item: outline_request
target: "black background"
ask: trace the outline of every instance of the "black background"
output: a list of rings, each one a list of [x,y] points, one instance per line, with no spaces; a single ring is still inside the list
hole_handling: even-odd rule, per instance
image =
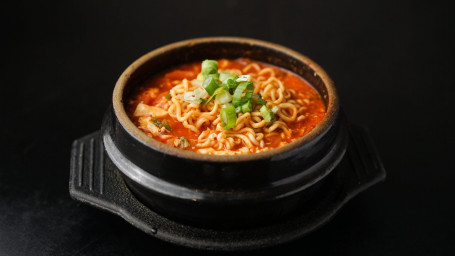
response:
[[[118,217],[72,200],[68,192],[70,146],[73,140],[99,129],[103,113],[110,103],[113,86],[124,68],[140,56],[162,45],[189,38],[224,35],[250,37],[274,42],[294,49],[310,57],[323,67],[336,83],[345,113],[351,122],[364,124],[369,127],[388,174],[386,181],[371,188],[349,202],[329,224],[306,237],[268,250],[251,252],[252,256],[268,253],[287,255],[454,255],[455,221],[455,171],[452,164],[454,156],[454,32],[454,3],[431,1],[421,3],[414,1],[229,1],[149,1],[131,3],[126,1],[73,1],[1,3],[1,97],[0,226],[0,255],[187,255],[214,254],[174,246],[147,236]]]

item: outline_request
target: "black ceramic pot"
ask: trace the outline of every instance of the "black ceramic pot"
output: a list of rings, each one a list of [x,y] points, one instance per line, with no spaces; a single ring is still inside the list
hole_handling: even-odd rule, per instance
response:
[[[285,218],[308,201],[323,183],[324,179],[338,164],[344,155],[348,142],[346,125],[339,109],[338,97],[333,83],[324,70],[308,58],[299,53],[278,45],[256,40],[241,38],[220,37],[196,39],[175,43],[155,50],[143,56],[128,67],[120,77],[115,87],[113,97],[113,107],[106,113],[102,127],[103,141],[106,152],[113,163],[120,171],[129,187],[136,197],[151,209],[171,219],[197,226],[224,228],[233,228],[262,225]],[[173,66],[208,59],[233,58],[245,57],[274,65],[294,72],[310,82],[321,94],[327,109],[327,114],[320,124],[307,135],[285,146],[260,153],[232,156],[221,156],[205,155],[179,149],[158,142],[146,135],[135,126],[126,114],[123,100],[129,97],[134,88],[143,84],[146,79]]]
[[[253,39],[217,37],[189,40],[169,45],[148,53],[129,66],[119,79],[114,90],[112,107],[106,112],[101,130],[75,140],[72,146],[69,187],[70,195],[75,199],[118,215],[136,227],[157,238],[179,245],[208,250],[242,250],[262,248],[293,240],[311,232],[331,219],[342,206],[355,195],[385,178],[385,171],[366,128],[355,125],[348,126],[340,113],[338,99],[333,83],[324,71],[307,57],[281,46]],[[307,135],[294,142],[279,148],[255,154],[235,156],[215,156],[199,154],[174,148],[158,142],[141,132],[127,117],[123,103],[133,90],[151,76],[168,68],[188,62],[210,59],[246,57],[278,66],[290,70],[306,79],[319,91],[327,107],[327,114],[320,124]]]

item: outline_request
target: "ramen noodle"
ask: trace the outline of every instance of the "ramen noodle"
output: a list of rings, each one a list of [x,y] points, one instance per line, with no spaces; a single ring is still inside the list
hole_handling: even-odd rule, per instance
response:
[[[130,118],[140,130],[156,140],[171,146],[204,154],[223,155],[234,155],[261,152],[282,146],[296,140],[310,132],[324,117],[326,112],[325,105],[317,91],[306,81],[292,72],[267,64],[249,59],[241,58],[233,60],[224,59],[218,60],[206,60],[201,63],[185,64],[154,76],[133,92],[126,104],[127,112]]]

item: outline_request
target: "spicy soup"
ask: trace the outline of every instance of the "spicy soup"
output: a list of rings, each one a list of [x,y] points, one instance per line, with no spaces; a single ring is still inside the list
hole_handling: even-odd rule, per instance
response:
[[[171,146],[204,154],[225,155],[233,155],[260,152],[282,146],[296,140],[310,132],[325,116],[326,108],[318,92],[306,81],[292,72],[267,64],[249,59],[242,58],[234,60],[219,59],[181,65],[153,77],[138,88],[126,102],[127,114],[137,127],[149,136]]]

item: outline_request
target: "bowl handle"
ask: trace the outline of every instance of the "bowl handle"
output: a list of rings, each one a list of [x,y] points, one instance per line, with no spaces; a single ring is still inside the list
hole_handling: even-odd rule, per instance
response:
[[[101,131],[97,131],[76,140],[72,143],[70,170],[69,190],[71,198],[118,215],[134,226],[152,235],[156,235],[156,229],[153,227],[153,223],[159,222],[163,217],[151,211],[138,201],[129,191],[121,175],[104,150],[103,140]]]
[[[352,198],[360,192],[381,181],[386,178],[386,172],[372,139],[366,127],[359,125],[349,125],[349,144],[345,155],[339,165],[340,168],[345,169],[342,173],[346,195],[346,201]]]

